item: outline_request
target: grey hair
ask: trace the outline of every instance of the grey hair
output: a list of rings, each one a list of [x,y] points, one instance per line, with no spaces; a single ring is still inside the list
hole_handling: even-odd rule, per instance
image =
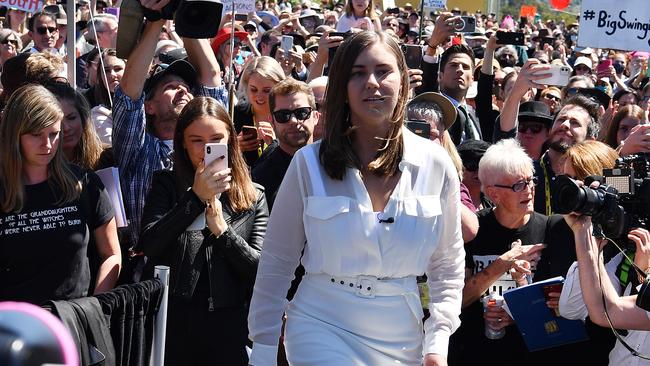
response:
[[[498,179],[504,177],[513,177],[522,174],[534,174],[534,167],[532,158],[525,152],[519,143],[514,139],[503,139],[489,147],[479,162],[479,168],[478,173],[482,191],[485,192],[487,187],[496,184]]]
[[[520,58],[518,56],[517,50],[511,45],[505,45],[497,50],[495,53],[495,58],[500,58],[500,56],[507,52],[512,53],[515,57],[516,59]]]
[[[440,131],[444,131],[443,118],[443,113],[441,108],[436,103],[428,101],[421,100],[407,105],[407,119],[412,120],[423,120],[431,124],[435,124],[435,127]]]
[[[88,23],[87,28],[87,32],[85,36],[87,40],[92,40],[96,41],[95,36],[95,32],[100,32],[106,30],[108,22],[111,20],[118,24],[118,19],[115,15],[111,14],[96,14]]]

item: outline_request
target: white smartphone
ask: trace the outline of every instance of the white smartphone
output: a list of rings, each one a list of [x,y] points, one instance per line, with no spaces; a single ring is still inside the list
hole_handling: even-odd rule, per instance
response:
[[[288,54],[291,49],[292,49],[294,40],[292,36],[283,35],[281,41],[281,47],[285,54]]]
[[[220,160],[217,164],[219,170],[223,170],[228,168],[228,148],[227,144],[223,143],[206,143],[204,149],[204,162],[206,167],[216,160]]]
[[[552,75],[546,78],[542,79],[535,80],[536,84],[544,85],[561,86],[566,86],[568,83],[572,71],[570,67],[562,65],[550,65],[551,69],[543,72],[544,73],[551,73]]]

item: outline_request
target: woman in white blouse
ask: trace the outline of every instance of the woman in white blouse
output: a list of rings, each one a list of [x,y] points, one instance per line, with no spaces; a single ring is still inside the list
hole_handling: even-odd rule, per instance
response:
[[[360,32],[342,43],[331,67],[338,72],[330,76],[326,104],[326,133],[322,141],[303,148],[293,158],[277,196],[277,205],[271,217],[258,270],[249,316],[250,334],[254,342],[250,363],[255,366],[275,364],[283,313],[287,315],[284,343],[290,365],[423,365],[445,365],[449,336],[458,326],[464,274],[464,253],[460,227],[458,176],[449,157],[439,145],[416,136],[403,127],[409,84],[407,68],[398,44],[389,36],[373,32]],[[431,316],[423,326],[416,276],[427,273]],[[294,299],[287,305],[285,297],[300,259],[306,271]]]

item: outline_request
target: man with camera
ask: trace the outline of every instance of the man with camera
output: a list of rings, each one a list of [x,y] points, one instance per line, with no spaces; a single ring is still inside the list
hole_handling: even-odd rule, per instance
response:
[[[123,78],[115,93],[113,113],[113,132],[112,139],[116,163],[120,170],[120,179],[125,198],[126,213],[129,224],[122,244],[123,250],[132,247],[137,241],[144,202],[154,170],[171,168],[172,144],[177,118],[182,109],[196,94],[215,98],[225,106],[227,105],[227,90],[222,84],[219,65],[211,49],[207,39],[183,39],[189,61],[179,60],[169,65],[164,64],[156,65],[150,74],[150,69],[158,39],[166,20],[162,19],[157,21],[147,21],[139,41],[129,56]],[[157,11],[163,8],[170,0],[154,1],[142,1],[142,6]]]

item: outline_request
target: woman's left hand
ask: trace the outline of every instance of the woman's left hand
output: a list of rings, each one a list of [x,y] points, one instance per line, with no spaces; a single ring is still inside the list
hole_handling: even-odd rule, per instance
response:
[[[207,206],[205,216],[207,225],[210,231],[217,237],[221,236],[227,229],[228,225],[223,216],[222,203],[217,199],[216,195],[206,202]]]
[[[635,243],[636,249],[634,261],[637,266],[643,271],[647,271],[650,267],[650,232],[642,228],[637,228],[628,232],[628,238]]]
[[[258,124],[258,132],[260,137],[268,146],[272,143],[275,138],[275,134],[272,126],[271,123],[263,121],[259,121]]]
[[[447,366],[447,361],[446,357],[438,354],[430,353],[425,355],[424,364],[424,366]]]
[[[502,329],[514,323],[514,321],[509,315],[502,307],[498,306],[488,306],[486,310],[483,315],[484,318],[492,329],[497,330]]]

